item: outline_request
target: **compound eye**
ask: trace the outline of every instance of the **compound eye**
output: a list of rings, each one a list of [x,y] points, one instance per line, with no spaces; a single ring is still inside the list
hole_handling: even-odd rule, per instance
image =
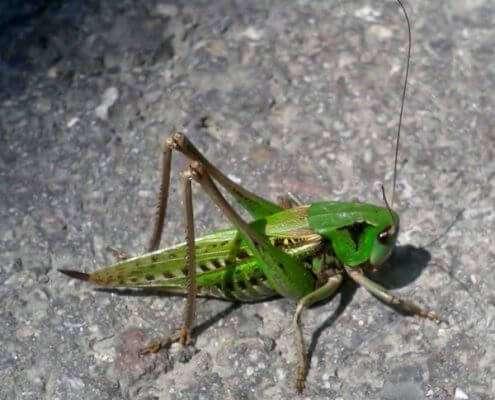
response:
[[[381,244],[386,245],[389,239],[392,235],[392,226],[388,226],[384,231],[380,232],[378,236],[378,240]]]

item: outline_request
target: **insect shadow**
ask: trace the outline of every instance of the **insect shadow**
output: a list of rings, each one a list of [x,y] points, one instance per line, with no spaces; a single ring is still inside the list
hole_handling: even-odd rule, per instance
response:
[[[370,275],[374,281],[382,285],[387,289],[398,289],[408,285],[415,281],[421,274],[423,270],[431,259],[431,255],[426,249],[415,247],[410,245],[396,247],[387,264],[378,271]],[[350,279],[345,279],[339,291],[339,304],[333,313],[313,332],[307,354],[309,365],[319,339],[323,331],[332,326],[335,321],[339,318],[350,303],[359,286]],[[319,307],[332,301],[333,297],[315,304],[315,307]],[[407,315],[400,310],[393,308],[399,313],[403,315]]]
[[[402,246],[397,246],[391,256],[386,266],[382,268],[377,272],[372,275],[373,280],[383,285],[388,289],[398,289],[408,285],[415,281],[421,274],[427,265],[431,258],[431,254],[426,249],[415,247],[411,245],[406,245]]]
[[[95,291],[100,292],[118,294],[119,296],[140,297],[147,297],[151,296],[164,297],[177,297],[184,298],[184,296],[180,294],[166,293],[155,288],[124,289],[104,288],[94,288]],[[205,321],[196,325],[193,329],[193,333],[194,337],[207,330],[221,320],[225,318],[234,311],[242,306],[242,303],[233,303],[226,300],[210,297],[202,297],[208,299],[216,300],[220,302],[229,304],[229,306],[220,311]]]

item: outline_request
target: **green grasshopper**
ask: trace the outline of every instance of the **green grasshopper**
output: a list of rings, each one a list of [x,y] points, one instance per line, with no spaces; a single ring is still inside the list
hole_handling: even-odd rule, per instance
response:
[[[232,181],[207,160],[182,133],[175,133],[164,141],[162,175],[157,214],[147,254],[131,258],[123,258],[115,264],[90,274],[69,270],[60,270],[63,274],[108,288],[151,288],[168,293],[187,296],[183,325],[176,332],[142,349],[141,354],[154,353],[176,341],[185,345],[190,342],[195,316],[196,296],[221,298],[235,302],[261,301],[278,295],[295,300],[298,304],[292,320],[298,359],[294,386],[298,392],[303,391],[308,368],[300,319],[303,309],[317,302],[331,297],[347,277],[365,288],[381,300],[407,313],[430,319],[438,323],[444,320],[416,305],[398,298],[366,276],[367,271],[378,268],[384,264],[393,250],[399,231],[399,216],[388,204],[382,187],[385,207],[357,202],[318,202],[304,206],[292,195],[280,204],[275,204],[249,191]],[[172,154],[176,149],[192,161],[183,173],[186,234],[186,242],[169,248],[158,250],[165,218],[168,198]],[[191,181],[199,183],[213,201],[223,212],[234,227],[209,234],[199,238],[195,238]],[[399,137],[408,76],[411,45],[410,23],[402,2],[397,0],[405,15],[409,32],[409,47],[395,152],[393,187],[395,191]],[[217,184],[223,187],[254,219],[249,223],[240,217],[218,189]]]

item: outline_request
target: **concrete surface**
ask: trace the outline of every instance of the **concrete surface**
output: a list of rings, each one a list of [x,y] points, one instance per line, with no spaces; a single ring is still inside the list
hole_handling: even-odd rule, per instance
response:
[[[413,1],[406,4],[413,26],[413,54],[400,151],[397,207],[402,223],[399,248],[378,280],[404,297],[429,307],[450,320],[448,326],[403,316],[371,297],[365,290],[346,285],[341,294],[304,314],[304,331],[312,359],[305,393],[298,397],[292,389],[295,358],[290,322],[294,306],[288,299],[235,307],[221,301],[201,300],[198,304],[200,332],[191,348],[174,345],[170,351],[139,359],[135,349],[173,329],[181,322],[182,298],[103,292],[59,274],[57,268],[92,271],[113,261],[105,247],[112,244],[138,255],[148,240],[159,175],[160,144],[169,131],[183,129],[216,165],[247,187],[272,199],[291,190],[308,202],[324,199],[358,199],[381,204],[380,182],[390,191],[395,135],[407,43],[404,19],[394,1],[156,1],[39,1],[4,1],[0,7],[0,333],[0,399],[454,399],[495,399],[495,257],[494,253],[495,101],[495,11],[490,0]],[[194,203],[200,233],[229,225],[202,193]],[[175,179],[164,243],[183,241],[180,189]],[[186,164],[177,156],[173,167],[179,172]]]

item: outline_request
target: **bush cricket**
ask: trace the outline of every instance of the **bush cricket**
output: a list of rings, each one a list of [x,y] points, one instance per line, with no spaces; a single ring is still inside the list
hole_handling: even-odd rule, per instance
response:
[[[445,320],[413,303],[398,298],[366,276],[366,271],[381,267],[391,254],[399,232],[399,215],[391,208],[394,204],[400,131],[409,69],[411,46],[411,31],[409,19],[401,0],[397,0],[407,22],[409,42],[396,143],[391,201],[389,206],[382,186],[384,206],[377,206],[356,201],[348,202],[322,201],[307,205],[301,204],[295,196],[288,196],[278,205],[247,190],[231,180],[206,159],[183,133],[174,133],[164,141],[162,172],[158,209],[147,254],[131,258],[122,258],[118,263],[89,274],[71,270],[60,270],[63,274],[108,288],[153,288],[162,292],[187,296],[183,324],[176,332],[142,349],[142,354],[158,351],[176,341],[185,345],[189,343],[194,325],[196,296],[221,298],[235,302],[261,301],[278,295],[295,300],[298,304],[292,320],[298,361],[295,374],[295,388],[298,393],[303,391],[308,368],[300,318],[303,310],[317,302],[330,297],[336,292],[345,278],[349,278],[383,301],[400,309],[406,313],[430,319],[438,323]],[[186,232],[186,243],[164,249],[158,249],[164,224],[168,199],[172,154],[175,150],[184,154],[191,162],[182,174]],[[197,182],[229,220],[233,227],[195,238],[191,181]],[[253,220],[247,223],[224,197],[217,185],[221,186],[249,213]]]

